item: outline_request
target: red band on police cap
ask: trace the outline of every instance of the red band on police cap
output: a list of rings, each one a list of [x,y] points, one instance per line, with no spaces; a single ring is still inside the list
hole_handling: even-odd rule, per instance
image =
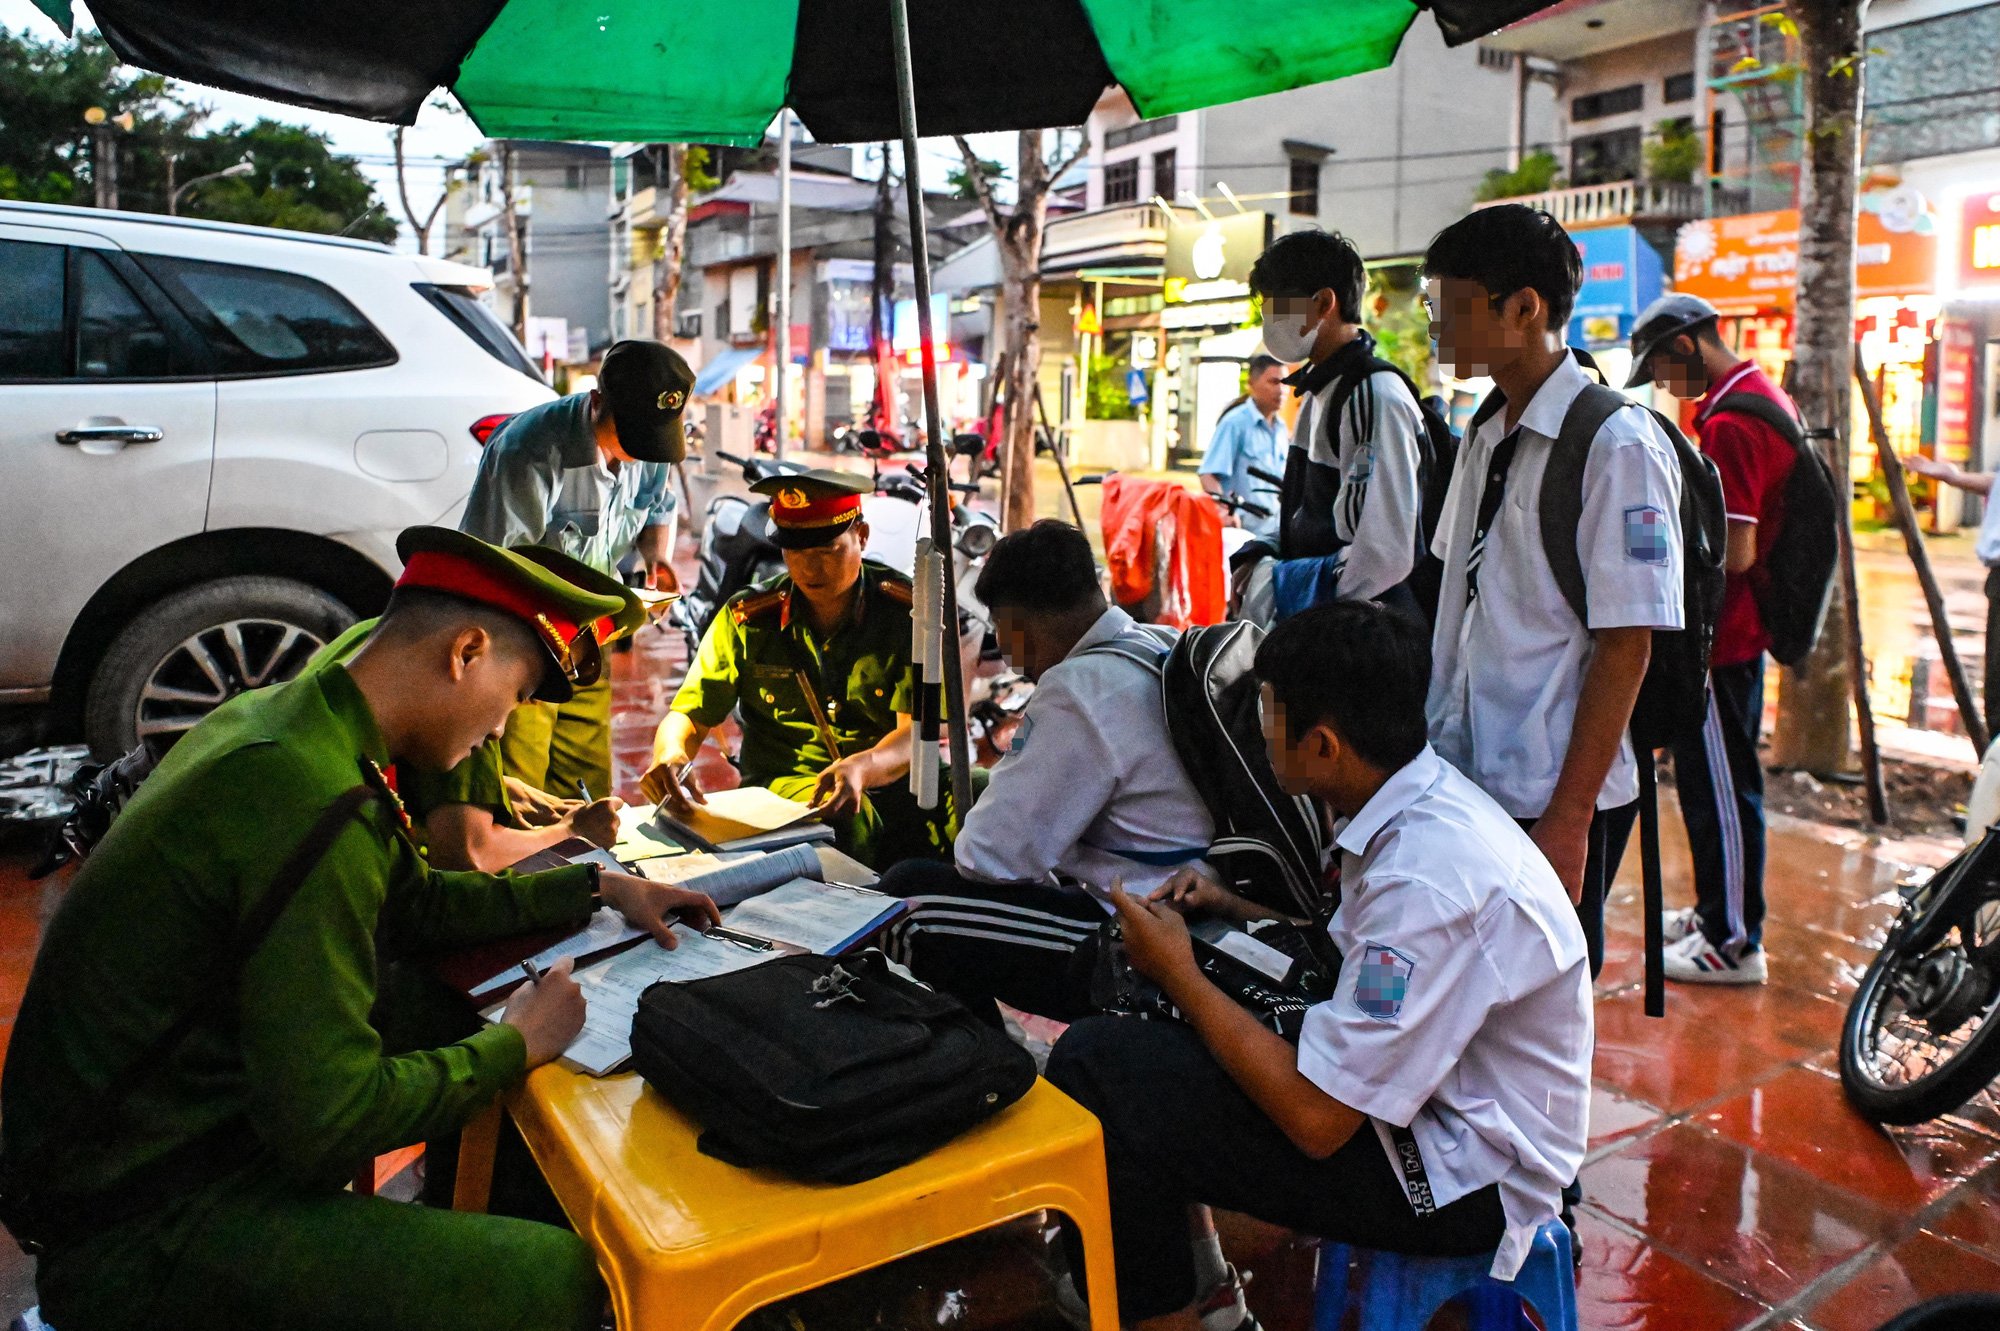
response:
[[[815,501],[800,487],[788,486],[778,490],[772,499],[770,513],[777,526],[785,528],[812,528],[830,526],[860,512],[861,495],[846,493]]]
[[[456,555],[434,551],[417,551],[410,557],[396,586],[431,590],[454,595],[512,614],[530,626],[547,642],[566,672],[573,668],[571,647],[582,626],[551,601],[539,598],[519,584],[506,579],[476,561]]]

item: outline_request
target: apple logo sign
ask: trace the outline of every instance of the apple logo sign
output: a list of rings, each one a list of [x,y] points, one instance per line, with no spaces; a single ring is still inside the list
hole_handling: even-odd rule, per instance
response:
[[[1204,281],[1216,279],[1222,274],[1225,262],[1225,250],[1224,239],[1219,226],[1212,222],[1194,243],[1191,252],[1192,268],[1197,278]]]

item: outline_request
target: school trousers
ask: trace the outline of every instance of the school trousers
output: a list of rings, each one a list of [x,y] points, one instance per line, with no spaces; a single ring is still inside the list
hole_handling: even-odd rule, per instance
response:
[[[1364,1122],[1346,1144],[1322,1161],[1303,1154],[1237,1086],[1191,1028],[1175,1021],[1098,1016],[1072,1025],[1050,1053],[1046,1078],[1099,1118],[1103,1128],[1119,1314],[1126,1325],[1188,1307],[1198,1295],[1187,1213],[1193,1203],[1218,1206],[1307,1234],[1375,1249],[1425,1256],[1464,1256],[1489,1253],[1499,1245],[1506,1227],[1496,1185],[1488,1185],[1422,1216],[1416,1214],[1372,1124]],[[1074,1233],[1067,1233],[1071,1269],[1082,1283],[1083,1264]]]
[[[578,799],[581,782],[594,800],[614,794],[611,731],[612,688],[607,661],[606,675],[594,684],[577,689],[569,703],[530,702],[517,707],[509,716],[500,741],[505,773],[561,799]]]
[[[1764,659],[1761,654],[1750,662],[1712,668],[1707,716],[1701,731],[1673,747],[1675,776],[1692,859],[1699,925],[1709,944],[1733,958],[1759,948],[1764,917],[1765,826],[1763,808],[1763,770],[1758,750],[1763,705]]]
[[[1587,834],[1587,855],[1580,898],[1575,907],[1586,941],[1592,979],[1601,972],[1604,959],[1604,910],[1609,887],[1616,876],[1639,809],[1639,802],[1635,800],[1625,805],[1595,810]],[[1536,819],[1516,819],[1523,829],[1532,832]]]
[[[996,1000],[1023,1011],[1066,1022],[1093,1013],[1089,984],[1097,953],[1096,937],[1109,915],[1099,903],[1080,890],[1022,884],[994,884],[966,878],[949,861],[909,860],[893,866],[877,885],[882,892],[905,899],[909,907],[887,930],[885,951],[925,983],[958,999],[984,1020],[1000,1025]]]

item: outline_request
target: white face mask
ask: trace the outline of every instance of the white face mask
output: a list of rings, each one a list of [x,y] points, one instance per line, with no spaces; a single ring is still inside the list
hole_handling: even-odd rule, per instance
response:
[[[1263,343],[1273,356],[1289,364],[1307,360],[1319,338],[1321,328],[1320,322],[1311,323],[1302,330],[1295,326],[1296,314],[1280,317],[1267,306],[1262,332]]]

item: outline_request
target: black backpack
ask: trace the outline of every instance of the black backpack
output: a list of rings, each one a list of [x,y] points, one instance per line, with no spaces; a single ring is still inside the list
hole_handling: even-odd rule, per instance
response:
[[[913,1161],[1026,1095],[1038,1075],[1032,1057],[998,1028],[981,1021],[956,1000],[899,975],[873,949],[849,957],[793,955],[690,983],[656,982],[642,993],[632,1029],[633,1066],[652,1087],[701,1124],[700,1151],[738,1166],[774,1169],[800,1179],[838,1184],[861,1182]]]
[[[1216,834],[1204,857],[1238,893],[1255,903],[1295,918],[1317,919],[1327,914],[1331,905],[1321,879],[1322,829],[1318,808],[1309,798],[1288,796],[1279,787],[1264,740],[1254,658],[1264,630],[1244,620],[1186,629],[1170,647],[1162,637],[1155,652],[1129,639],[1112,639],[1087,650],[1120,655],[1159,675],[1169,736],[1179,760],[1211,814]]]
[[[1443,514],[1459,451],[1459,440],[1434,404],[1396,364],[1372,355],[1336,383],[1324,418],[1337,444],[1340,419],[1361,384],[1378,372],[1390,371],[1406,386],[1418,407],[1425,431],[1420,441],[1419,478],[1421,497],[1418,550],[1408,586],[1428,621],[1434,623],[1443,566],[1429,553]],[[1305,493],[1303,450],[1290,450],[1280,502],[1286,532],[1299,524],[1293,514],[1312,508]],[[1326,532],[1317,543],[1308,539],[1316,529],[1302,529],[1296,551],[1281,534],[1281,558],[1331,554],[1338,546],[1329,542],[1331,524],[1325,524]],[[1326,496],[1323,507],[1330,512],[1332,496]]]
[[[1737,391],[1722,398],[1709,415],[1731,412],[1763,421],[1791,445],[1797,457],[1784,486],[1784,517],[1773,544],[1761,551],[1760,577],[1751,583],[1760,618],[1770,641],[1769,653],[1784,666],[1802,666],[1814,646],[1824,622],[1837,568],[1839,511],[1836,480],[1820,451],[1807,439],[1799,422],[1781,404],[1761,394]]]
[[[1586,578],[1575,540],[1582,518],[1584,470],[1590,448],[1603,424],[1619,409],[1648,410],[1671,445],[1682,478],[1678,518],[1683,550],[1683,629],[1654,632],[1650,662],[1629,725],[1636,748],[1649,751],[1667,747],[1698,732],[1706,719],[1709,662],[1724,589],[1727,530],[1719,476],[1713,462],[1694,447],[1671,420],[1597,381],[1582,391],[1568,409],[1542,478],[1539,507],[1542,545],[1554,579],[1580,623],[1588,624]],[[1504,396],[1496,390],[1478,407],[1470,427],[1473,432],[1505,405]],[[1586,353],[1571,352],[1589,370],[1597,369]]]

